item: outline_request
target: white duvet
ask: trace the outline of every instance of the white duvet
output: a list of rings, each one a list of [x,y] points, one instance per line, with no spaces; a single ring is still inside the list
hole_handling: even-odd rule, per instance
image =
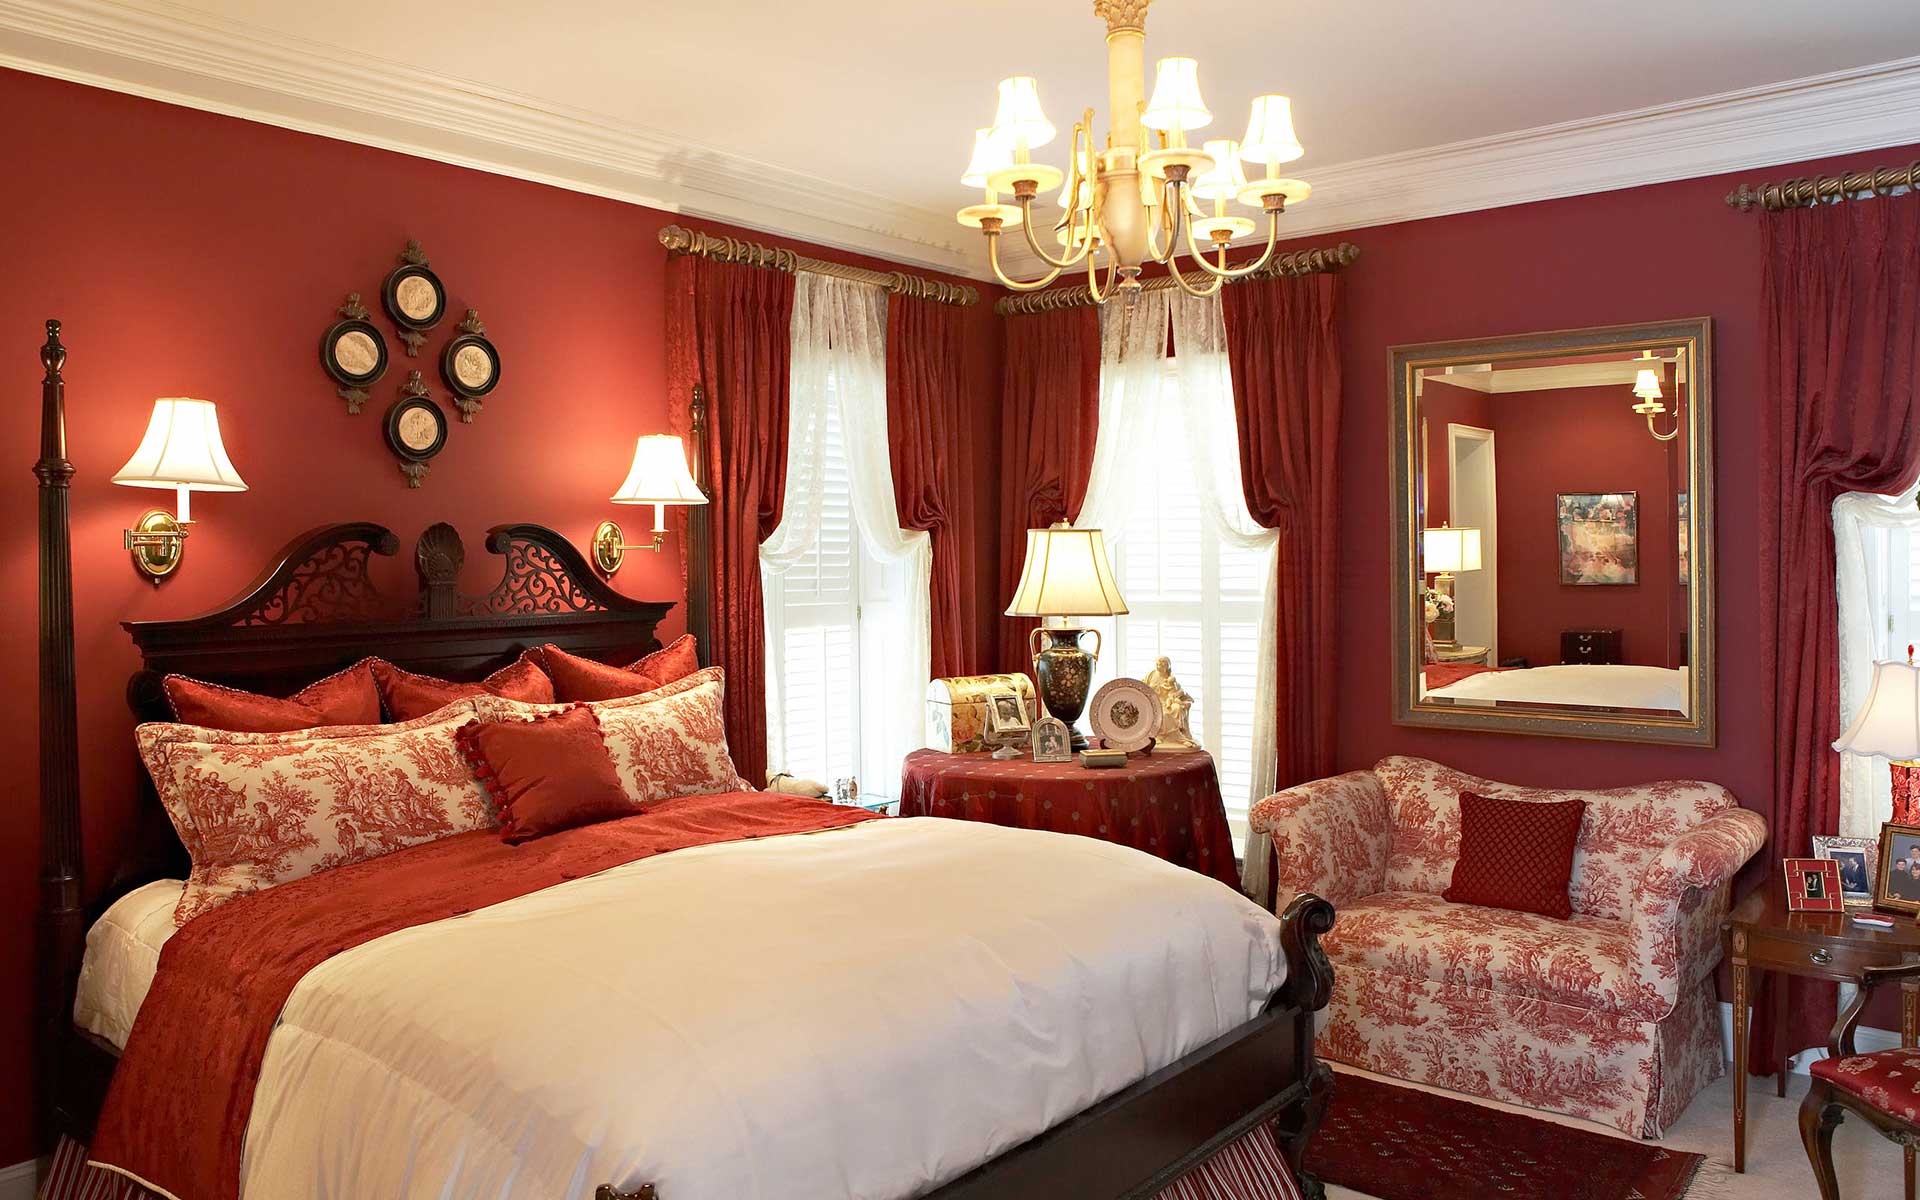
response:
[[[600,1184],[658,1183],[664,1200],[903,1200],[950,1180],[1253,1018],[1284,977],[1277,920],[1216,880],[1095,839],[935,819],[891,819],[835,831],[675,851],[463,916],[383,937],[325,962],[296,986],[267,1050],[246,1139],[244,1200],[480,1199],[583,1200]]]
[[[1543,667],[1476,673],[1449,686],[1424,692],[1432,698],[1492,702],[1502,701],[1547,704],[1676,711],[1687,714],[1689,698],[1689,676],[1686,668],[1673,669],[1632,665],[1564,664]]]

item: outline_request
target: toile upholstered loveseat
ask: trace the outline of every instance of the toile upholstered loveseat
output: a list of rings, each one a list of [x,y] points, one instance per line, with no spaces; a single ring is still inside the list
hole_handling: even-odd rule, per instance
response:
[[[1320,1055],[1374,1072],[1599,1121],[1640,1137],[1659,1137],[1699,1090],[1724,1073],[1722,1039],[1713,979],[1731,877],[1765,842],[1766,824],[1715,783],[1669,782],[1598,791],[1549,791],[1495,784],[1420,758],[1388,757],[1373,768],[1294,787],[1259,802],[1250,815],[1256,841],[1270,837],[1275,898],[1282,905],[1300,891],[1315,891],[1337,905],[1337,927],[1321,941],[1336,970],[1335,990],[1317,1043]],[[1569,886],[1570,920],[1443,900],[1459,854],[1462,791],[1508,800],[1585,800]]]

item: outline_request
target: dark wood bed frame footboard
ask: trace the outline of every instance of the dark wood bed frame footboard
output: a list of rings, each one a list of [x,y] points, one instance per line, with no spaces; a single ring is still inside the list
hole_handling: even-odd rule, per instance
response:
[[[457,531],[444,523],[425,530],[414,549],[415,591],[391,598],[378,588],[376,564],[399,553],[399,538],[375,523],[320,527],[293,539],[234,601],[206,614],[179,620],[125,624],[144,660],[127,687],[128,702],[139,720],[170,719],[158,682],[174,672],[258,692],[284,695],[371,654],[410,670],[459,680],[478,679],[544,642],[607,661],[628,661],[659,645],[654,631],[672,603],[635,601],[610,588],[567,538],[531,523],[497,526],[487,532],[486,549],[503,560],[501,581],[477,596],[458,590],[464,549]],[[1303,894],[1281,916],[1287,980],[1255,1020],[931,1194],[930,1200],[1126,1200],[1150,1196],[1262,1121],[1273,1123],[1294,1170],[1327,1102],[1332,1076],[1313,1056],[1314,1014],[1329,1001],[1333,975],[1317,941],[1334,923],[1327,901]],[[57,321],[46,322],[41,444],[34,470],[39,486],[40,768],[42,895],[36,1012],[40,1145],[62,1135],[88,1141],[118,1059],[113,1046],[74,1027],[71,1017],[88,921],[119,895],[150,880],[185,875],[186,856],[144,774],[133,848],[102,889],[83,883],[68,491],[74,469],[65,454],[63,370],[67,356]],[[688,541],[690,626],[706,652],[705,524],[695,521]],[[650,1185],[624,1192],[610,1183],[600,1189],[599,1200],[663,1200]],[[695,395],[692,428],[698,465],[705,401]]]

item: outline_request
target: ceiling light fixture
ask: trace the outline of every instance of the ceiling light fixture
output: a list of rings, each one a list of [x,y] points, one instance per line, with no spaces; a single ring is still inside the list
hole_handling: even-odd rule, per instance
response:
[[[1176,56],[1158,60],[1152,98],[1145,97],[1144,26],[1149,0],[1094,0],[1094,10],[1108,25],[1110,128],[1103,151],[1094,149],[1094,109],[1087,108],[1072,130],[1066,172],[1030,157],[1054,140],[1057,131],[1041,110],[1035,78],[1021,75],[1001,81],[994,125],[976,132],[972,155],[960,182],[984,189],[984,201],[959,210],[957,221],[984,233],[993,274],[1003,285],[1021,292],[1047,287],[1065,271],[1085,263],[1091,299],[1104,305],[1117,291],[1137,295],[1143,263],[1164,263],[1183,290],[1210,296],[1228,279],[1244,277],[1266,265],[1275,252],[1279,219],[1288,204],[1308,198],[1310,185],[1278,174],[1278,168],[1305,153],[1293,131],[1289,97],[1265,94],[1253,100],[1244,139],[1211,139],[1196,149],[1187,135],[1209,124],[1213,116],[1201,98],[1196,60]],[[999,238],[1015,226],[1023,228],[1027,245],[1049,268],[1038,280],[1015,280],[999,263]],[[1255,232],[1256,221],[1227,212],[1230,199],[1267,214],[1266,247],[1256,261],[1229,268],[1226,252],[1233,239]],[[1038,194],[1057,187],[1062,214],[1054,226],[1061,253],[1043,249],[1032,225]],[[1182,247],[1203,272],[1190,279],[1177,262]],[[1248,180],[1247,165],[1259,166],[1258,178]],[[1012,193],[1013,204],[1001,203],[1001,193]]]

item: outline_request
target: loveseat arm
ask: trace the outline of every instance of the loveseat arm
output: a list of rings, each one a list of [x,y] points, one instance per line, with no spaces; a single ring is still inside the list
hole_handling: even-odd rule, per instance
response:
[[[1728,887],[1737,871],[1766,843],[1767,825],[1759,813],[1730,807],[1680,835],[1648,864],[1631,899],[1629,913],[1635,974],[1644,999],[1657,998],[1660,1013],[1670,1012],[1682,985],[1692,985],[1716,966],[1721,954],[1721,928],[1728,906]]]
[[[1391,845],[1390,811],[1384,789],[1371,769],[1313,781],[1277,793],[1255,804],[1249,815],[1250,831],[1243,884],[1248,894],[1279,912],[1299,893],[1314,893],[1339,906],[1383,890]]]

